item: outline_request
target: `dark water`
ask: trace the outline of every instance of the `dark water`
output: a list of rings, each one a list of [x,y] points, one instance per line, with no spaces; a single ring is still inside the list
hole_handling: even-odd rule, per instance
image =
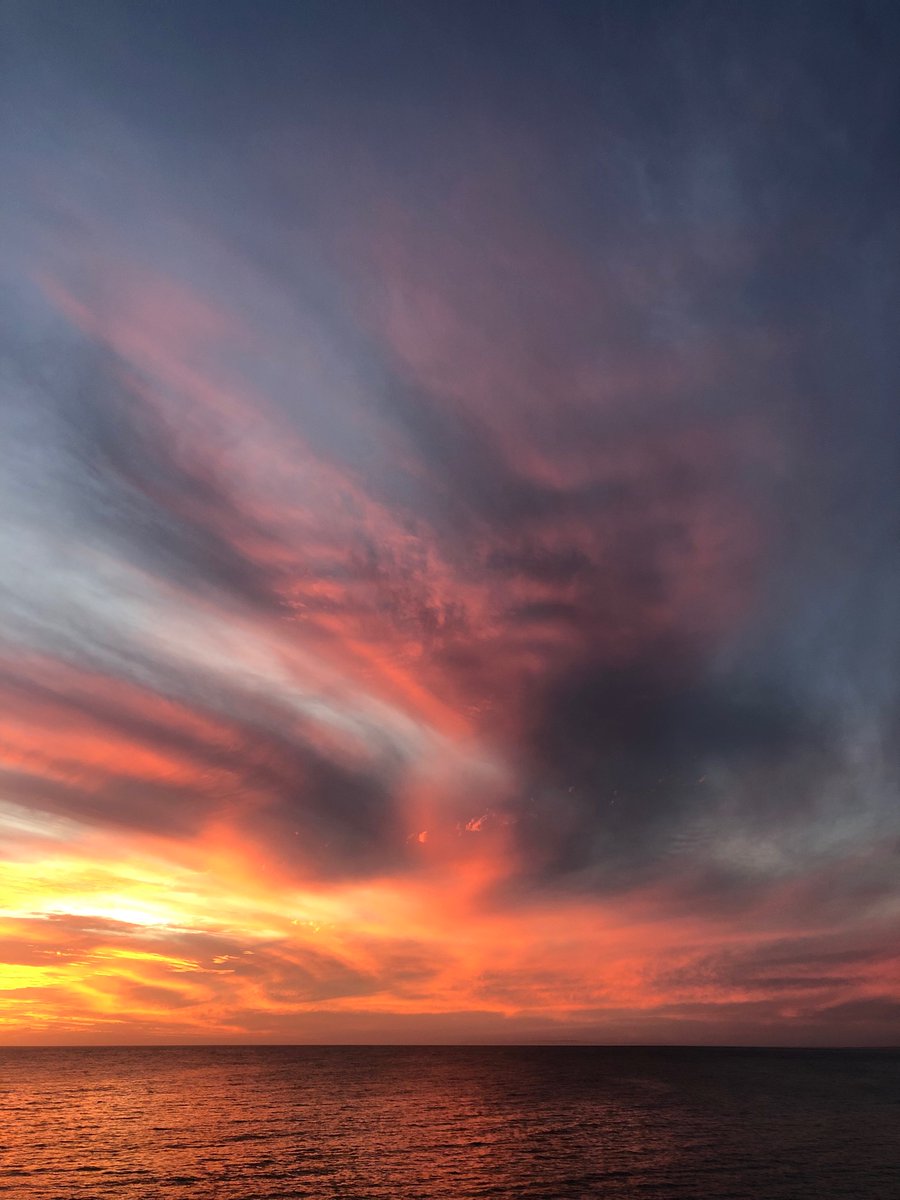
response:
[[[540,1048],[266,1048],[0,1050],[0,1195],[31,1200],[191,1198],[198,1200],[273,1200],[339,1198],[469,1200],[477,1197],[586,1198],[809,1200],[900,1200],[900,1052]]]

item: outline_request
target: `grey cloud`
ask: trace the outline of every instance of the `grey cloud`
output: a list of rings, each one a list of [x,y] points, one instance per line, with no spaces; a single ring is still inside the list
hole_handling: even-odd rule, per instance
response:
[[[718,764],[725,763],[737,772],[806,756],[824,772],[829,762],[825,724],[779,691],[760,682],[698,677],[691,665],[691,650],[662,644],[648,660],[624,666],[600,665],[573,670],[548,691],[528,741],[538,782],[534,809],[520,831],[545,872],[556,875],[596,868],[597,886],[616,887],[674,869],[680,834],[688,832],[694,820],[710,813],[713,838],[728,829],[729,813],[710,776]],[[759,813],[769,810],[776,821],[782,798],[764,794],[753,801]],[[804,803],[801,794],[789,796],[793,810]],[[816,787],[815,771],[806,788]]]
[[[56,397],[57,409],[76,462],[72,501],[82,509],[83,530],[112,540],[118,553],[163,574],[177,584],[210,589],[268,609],[279,609],[276,581],[238,551],[234,543],[249,536],[275,543],[271,531],[255,523],[239,506],[215,461],[204,461],[175,426],[167,426],[158,411],[128,383],[125,367],[112,356],[87,347],[83,375],[73,363],[76,381],[73,392]],[[224,524],[235,537],[231,541],[221,529]]]
[[[699,953],[678,966],[664,968],[654,974],[653,983],[664,991],[703,988],[727,992],[735,990],[765,993],[770,1001],[789,993],[822,992],[822,1008],[832,1003],[836,997],[857,985],[860,978],[880,970],[891,957],[891,951],[886,946],[884,926],[873,925],[870,929],[856,929],[853,934],[837,931],[814,937],[787,937],[761,941],[749,947],[734,946],[721,949],[713,954]]]
[[[26,703],[35,731],[44,729],[40,750],[34,751],[32,769],[6,770],[2,774],[9,797],[36,810],[106,827],[139,829],[177,838],[198,831],[211,816],[227,814],[286,868],[311,873],[353,874],[404,866],[407,831],[394,792],[402,776],[402,762],[388,757],[367,769],[345,765],[313,748],[294,714],[279,709],[278,703],[233,691],[230,696],[219,695],[217,707],[193,707],[193,713],[208,723],[202,732],[180,724],[176,713],[158,709],[165,696],[142,690],[126,702],[114,692],[107,695],[88,677],[74,682],[70,671],[55,681],[52,671],[41,678],[16,673],[8,665],[0,680],[0,695],[13,712]],[[55,747],[53,733],[57,727],[85,727],[88,733],[100,734],[109,744],[108,756],[83,765]],[[127,772],[121,760],[120,737],[125,746],[172,756],[172,778],[148,779]],[[185,762],[195,774],[190,782],[180,782],[177,775]]]

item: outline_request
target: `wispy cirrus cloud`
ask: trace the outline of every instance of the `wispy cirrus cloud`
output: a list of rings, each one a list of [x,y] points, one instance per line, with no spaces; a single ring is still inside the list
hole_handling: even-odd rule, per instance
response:
[[[403,21],[399,42],[361,9],[341,32],[324,15],[274,13],[245,31],[238,14],[216,14],[223,40],[195,76],[178,46],[157,61],[150,16],[89,6],[82,21],[11,14],[18,63],[7,85],[24,120],[4,128],[0,164],[9,180],[0,227],[12,249],[4,322],[0,725],[8,1037],[258,1037],[560,1037],[638,1040],[877,1040],[887,1035],[896,995],[897,708],[895,355],[886,320],[894,284],[893,184],[882,166],[888,70],[848,48],[838,101],[823,47],[841,34],[835,15],[814,47],[790,13],[770,27],[752,18],[610,22],[599,71],[578,14],[523,22],[496,61],[490,15],[473,55],[466,13]],[[234,69],[238,26],[260,51]],[[282,47],[309,46],[305,75]]]

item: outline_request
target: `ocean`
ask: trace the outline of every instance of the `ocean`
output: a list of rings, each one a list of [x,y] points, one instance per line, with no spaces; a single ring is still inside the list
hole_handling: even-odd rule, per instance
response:
[[[900,1051],[537,1047],[206,1047],[200,1048],[0,1049],[0,1195],[26,1200],[150,1200],[185,1197],[196,1200],[469,1200],[477,1198],[709,1200],[900,1200]]]

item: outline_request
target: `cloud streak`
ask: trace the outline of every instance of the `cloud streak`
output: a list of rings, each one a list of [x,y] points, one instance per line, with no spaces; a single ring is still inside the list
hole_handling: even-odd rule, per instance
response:
[[[2,1040],[377,1039],[875,1042],[891,1039],[899,986],[890,930],[897,917],[897,747],[896,356],[886,320],[896,283],[895,183],[886,167],[893,19],[878,7],[825,17],[815,45],[798,14],[727,21],[689,8],[650,20],[608,12],[602,38],[575,6],[510,15],[349,11],[346,27],[324,10],[216,13],[217,46],[201,63],[157,50],[161,27],[146,12],[87,5],[78,27],[13,6],[8,21],[18,63],[5,88],[22,120],[3,124],[0,167],[10,180],[0,230],[13,249],[3,316],[0,822],[4,831]],[[193,15],[172,15],[183,46]]]

